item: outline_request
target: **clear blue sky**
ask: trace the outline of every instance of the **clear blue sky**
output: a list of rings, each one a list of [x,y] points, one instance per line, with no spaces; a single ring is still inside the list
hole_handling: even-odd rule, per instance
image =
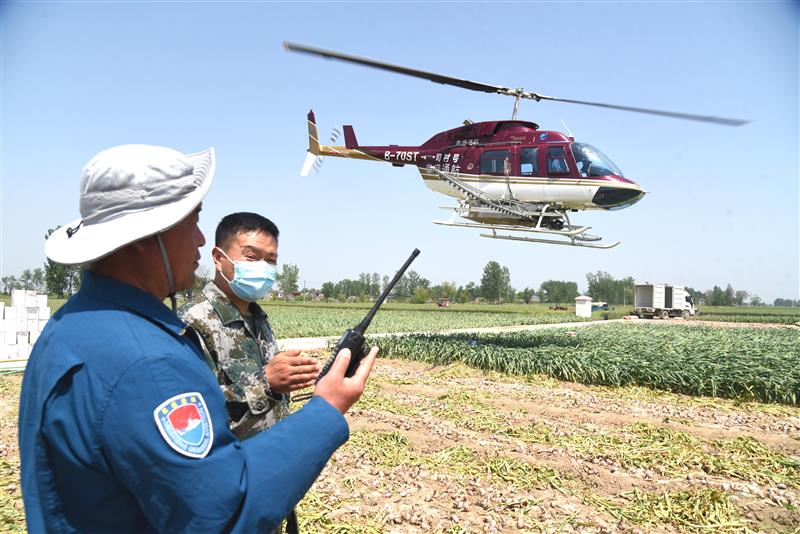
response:
[[[510,269],[514,287],[536,286],[548,279],[574,280],[585,290],[585,273],[601,270],[643,281],[683,284],[702,290],[729,283],[766,300],[800,297],[798,46],[798,2],[530,3],[296,3],[6,2],[1,4],[2,148],[2,274],[13,274],[42,265],[44,232],[77,217],[80,169],[98,150],[124,143],[163,144],[189,153],[214,145],[218,156],[217,177],[205,204],[201,226],[210,240],[219,218],[235,210],[257,211],[273,219],[281,228],[280,261],[297,264],[308,288],[366,272],[392,273],[416,246],[423,251],[413,268],[432,281],[478,282],[485,264],[493,259]],[[323,137],[334,127],[352,123],[361,144],[418,144],[468,117],[477,121],[510,117],[513,99],[468,91],[347,64],[282,51],[284,39],[494,84],[520,87],[554,96],[751,119],[749,126],[731,128],[565,104],[524,102],[519,117],[537,122],[545,129],[563,130],[562,118],[579,140],[598,146],[650,194],[625,211],[577,214],[574,219],[621,246],[605,251],[488,240],[472,230],[435,226],[429,221],[450,216],[437,207],[454,202],[427,189],[414,168],[328,158],[320,174],[297,178],[307,147],[305,114],[314,107]],[[209,267],[209,246],[200,252]]]

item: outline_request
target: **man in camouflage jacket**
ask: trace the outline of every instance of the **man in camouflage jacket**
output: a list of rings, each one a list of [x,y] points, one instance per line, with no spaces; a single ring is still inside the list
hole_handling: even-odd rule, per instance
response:
[[[225,397],[232,431],[239,439],[246,439],[271,426],[289,414],[288,405],[290,392],[313,385],[320,366],[315,359],[301,356],[298,351],[280,352],[265,311],[254,301],[263,297],[274,279],[278,242],[278,229],[270,220],[253,213],[235,213],[224,217],[217,227],[212,255],[216,271],[214,279],[206,284],[201,293],[183,305],[178,312],[181,319],[198,332],[208,365],[216,375]]]

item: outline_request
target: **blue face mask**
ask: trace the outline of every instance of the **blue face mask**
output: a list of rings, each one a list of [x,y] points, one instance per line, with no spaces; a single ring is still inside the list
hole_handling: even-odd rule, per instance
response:
[[[246,302],[254,302],[264,298],[272,287],[277,275],[277,266],[264,261],[234,261],[223,251],[219,249],[226,258],[233,264],[234,270],[233,280],[229,280],[221,273],[229,285],[234,294]]]

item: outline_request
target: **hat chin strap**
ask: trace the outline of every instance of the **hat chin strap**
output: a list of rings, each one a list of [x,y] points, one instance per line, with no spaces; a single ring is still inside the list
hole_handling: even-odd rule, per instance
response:
[[[172,272],[165,245],[164,244],[160,232],[156,236],[159,246],[166,274],[168,286],[169,296],[171,303],[172,311],[176,311],[177,307],[176,294]]]

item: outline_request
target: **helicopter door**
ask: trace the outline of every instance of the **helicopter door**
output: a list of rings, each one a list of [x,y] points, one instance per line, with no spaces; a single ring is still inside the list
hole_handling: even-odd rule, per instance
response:
[[[540,181],[534,178],[543,176],[539,160],[539,156],[540,148],[535,147],[521,147],[519,150],[519,159],[520,163],[519,172],[520,179],[514,180],[513,189],[516,198],[525,201],[541,201],[544,194],[544,186]]]
[[[568,166],[565,147],[561,146],[552,146],[547,148],[547,170],[548,176],[553,177],[567,176],[571,174]]]
[[[576,170],[576,166],[572,157],[568,157],[566,146],[547,146],[547,169],[548,183],[546,187],[546,194],[542,197],[549,202],[553,202],[563,205],[576,204],[580,205],[590,201],[594,194],[592,187],[582,185],[580,176]]]
[[[524,147],[520,149],[520,176],[527,177],[539,176],[538,169],[538,147]]]
[[[508,174],[511,174],[512,165],[511,154],[509,150],[505,149],[503,150],[485,150],[481,155],[481,163],[479,188],[491,194],[499,196],[509,196],[508,183]]]

